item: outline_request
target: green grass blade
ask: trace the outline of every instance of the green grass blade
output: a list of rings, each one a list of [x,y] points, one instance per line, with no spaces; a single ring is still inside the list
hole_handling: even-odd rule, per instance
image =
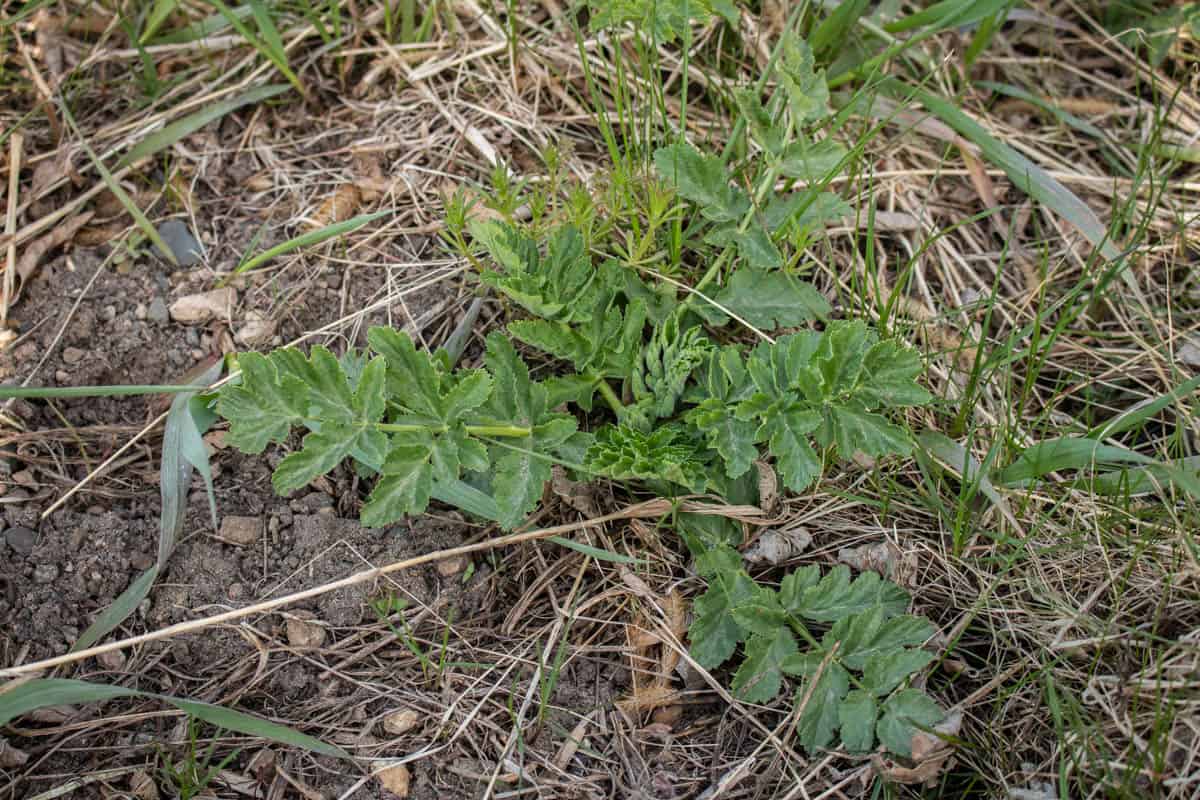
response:
[[[117,165],[118,169],[165,149],[211,122],[245,105],[263,101],[287,91],[290,87],[282,84],[273,84],[254,88],[239,96],[202,109],[170,124],[151,134],[133,146]]]
[[[122,687],[77,680],[52,678],[32,680],[0,695],[0,727],[31,710],[50,706],[98,702],[125,697],[139,697],[160,699],[199,719],[224,729],[266,739],[343,759],[351,758],[344,750],[276,723],[226,708],[170,696],[138,691]]]
[[[551,536],[548,540],[598,560],[627,565],[640,563],[639,559],[588,545],[558,536]]]
[[[153,45],[168,44],[181,44],[195,42],[212,36],[230,27],[231,23],[227,17],[219,13],[212,15],[185,27],[159,37],[148,43]],[[240,20],[248,19],[251,15],[251,9],[247,6],[239,6],[231,9],[231,13]]]
[[[1122,258],[1122,253],[1109,238],[1107,230],[1090,208],[1049,174],[1008,145],[995,138],[982,126],[949,101],[919,88],[906,88],[891,79],[886,84],[902,95],[910,93],[930,111],[966,139],[978,146],[986,159],[1003,170],[1015,186],[1065,219],[1083,234],[1107,259],[1116,260]]]
[[[884,30],[890,33],[898,33],[920,28],[928,28],[935,31],[952,27],[967,26],[999,14],[1011,4],[1011,0],[943,0],[924,9],[896,20],[884,26]]]
[[[276,62],[286,62],[286,54],[282,38],[270,15],[268,10],[262,0],[247,0],[262,39],[267,46],[271,55]]]
[[[32,387],[0,386],[0,399],[20,398],[27,399],[102,397],[179,393],[192,392],[194,387],[175,384],[167,385],[113,385],[66,387]]]
[[[393,213],[390,209],[359,216],[312,231],[303,234],[273,247],[239,265],[234,271],[235,275],[250,271],[275,258],[298,249],[318,244],[335,237],[349,233],[370,222]]]
[[[278,48],[254,35],[238,15],[220,0],[212,0],[213,4],[238,33],[242,36],[277,68],[302,96],[308,96],[305,88],[288,65],[285,52],[280,41]],[[258,16],[255,12],[254,5],[250,4],[251,12],[258,23]],[[268,23],[272,31],[276,30],[267,17]]]
[[[1138,404],[1099,426],[1089,433],[1088,437],[1094,439],[1102,439],[1111,437],[1141,425],[1165,408],[1200,388],[1200,376],[1196,376],[1184,382],[1174,389],[1157,397]]]
[[[134,613],[139,605],[148,595],[159,573],[159,568],[156,564],[144,572],[102,612],[71,646],[70,652],[75,652],[89,647],[113,630]]]
[[[175,10],[179,0],[156,0],[154,5],[147,19],[144,29],[138,41],[144,45],[154,34],[171,13]]]
[[[1007,486],[1023,486],[1050,473],[1062,470],[1077,470],[1090,469],[1102,464],[1120,464],[1124,463],[1153,464],[1153,459],[1123,447],[1102,444],[1092,439],[1079,437],[1062,437],[1039,442],[1026,449],[1016,460],[997,475],[997,483]]]
[[[65,120],[72,131],[78,138],[84,150],[92,162],[105,185],[130,215],[138,227],[157,248],[164,258],[175,267],[179,264],[172,251],[162,238],[155,227],[146,217],[104,165],[84,138],[65,101],[58,104]]]
[[[440,501],[461,509],[476,516],[495,522],[499,522],[502,516],[500,509],[494,498],[478,489],[460,480],[455,481],[435,482],[430,496]]]
[[[127,688],[67,679],[34,679],[0,694],[0,728],[14,719],[36,709],[50,706],[97,702],[123,697],[138,696],[138,692]]]
[[[224,707],[163,695],[151,695],[171,704],[188,714],[223,729],[265,739],[342,759],[350,759],[350,755],[340,748],[276,723]]]
[[[925,431],[917,436],[918,443],[930,456],[958,474],[960,478],[969,484],[976,484],[979,490],[1002,514],[1006,519],[1016,522],[1005,498],[999,494],[987,472],[979,462],[959,443],[936,431]]]
[[[851,28],[867,10],[870,0],[847,0],[843,2],[839,2],[827,17],[821,21],[808,37],[808,43],[819,59],[823,60],[827,54],[842,48]]]
[[[1200,456],[1192,456],[1165,463],[1140,466],[1128,469],[1107,471],[1090,478],[1080,480],[1076,483],[1082,488],[1099,494],[1112,496],[1149,494],[1158,490],[1162,485],[1173,484],[1200,500],[1200,481],[1196,478],[1200,470]]]
[[[1108,141],[1109,137],[1101,130],[1089,122],[1069,113],[1040,97],[1019,87],[1010,84],[988,81],[975,81],[974,86],[985,89],[1026,102],[1046,112],[1060,122],[1101,141]]]

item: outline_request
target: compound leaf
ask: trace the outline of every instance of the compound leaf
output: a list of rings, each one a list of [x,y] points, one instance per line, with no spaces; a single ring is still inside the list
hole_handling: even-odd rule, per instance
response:
[[[877,724],[876,732],[880,742],[892,752],[905,757],[911,757],[911,737],[921,728],[929,728],[941,721],[946,716],[938,704],[921,691],[914,689],[906,689],[897,692],[885,701],[882,706],[882,713]]]
[[[745,658],[736,673],[731,687],[739,698],[747,702],[761,703],[773,699],[779,692],[782,685],[782,663],[799,650],[790,630],[784,624],[776,627],[769,633],[755,633],[748,639],[745,649]]]

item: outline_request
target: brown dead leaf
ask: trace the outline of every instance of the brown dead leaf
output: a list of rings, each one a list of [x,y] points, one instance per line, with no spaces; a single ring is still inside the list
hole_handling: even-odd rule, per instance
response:
[[[292,613],[286,623],[286,630],[289,643],[294,647],[307,649],[319,647],[324,642],[326,634],[324,627],[312,621],[314,617],[310,613],[297,611]]]
[[[68,151],[64,148],[53,158],[46,158],[39,162],[35,168],[31,181],[30,196],[34,201],[39,198],[54,184],[63,179],[73,179],[78,176],[70,163]]]
[[[759,507],[765,512],[769,514],[774,512],[779,500],[777,476],[773,467],[769,464],[761,460],[756,460],[754,463],[758,473]]]
[[[680,693],[672,687],[661,682],[656,682],[643,687],[636,687],[630,696],[616,702],[616,706],[628,716],[633,717],[674,703],[678,700]]]
[[[954,746],[942,737],[956,737],[960,731],[963,719],[961,709],[950,712],[945,720],[933,729],[937,735],[920,731],[915,732],[911,740],[911,766],[898,760],[877,753],[872,760],[873,770],[887,781],[904,784],[924,784],[935,780],[945,767],[949,765],[954,753]]]
[[[317,229],[348,220],[354,215],[363,203],[362,197],[359,189],[355,184],[349,183],[340,185],[313,213],[306,222],[306,226],[312,229]]]
[[[267,191],[274,187],[275,182],[271,174],[264,172],[250,176],[243,181],[243,187],[251,191],[258,192]]]
[[[911,585],[912,578],[916,571],[917,565],[913,554],[906,555],[897,545],[889,540],[882,541],[853,548],[844,548],[838,551],[838,561],[848,565],[857,572],[872,571],[901,585]]]
[[[130,775],[129,782],[129,790],[131,795],[139,800],[158,800],[159,796],[159,792],[156,784],[149,774],[143,770],[137,770]]]
[[[665,597],[663,605],[667,626],[676,640],[683,641],[687,633],[687,617],[688,605],[687,601],[677,589],[672,589]],[[661,644],[660,659],[660,671],[663,676],[669,676],[673,674],[681,658],[680,650],[664,640]]]
[[[599,516],[599,510],[594,487],[590,484],[573,481],[568,478],[564,469],[559,465],[553,465],[551,487],[554,494],[574,509],[590,517]]]
[[[565,770],[582,743],[587,728],[591,723],[591,713],[581,719],[566,737],[554,760],[554,764],[561,770]]]
[[[795,527],[787,529],[765,528],[743,554],[744,559],[751,563],[778,566],[801,554],[811,545],[812,537],[805,527]]]
[[[412,709],[402,709],[388,713],[382,720],[382,726],[387,733],[394,735],[401,735],[408,732],[417,727],[420,722],[421,717],[420,713]]]
[[[77,247],[90,248],[106,245],[117,239],[124,231],[126,226],[120,223],[106,226],[90,226],[79,229],[74,242]]]
[[[28,754],[21,750],[11,745],[4,739],[0,739],[0,767],[7,768],[19,767],[26,763],[28,759]]]
[[[654,710],[651,716],[652,723],[663,725],[673,728],[679,721],[682,717],[683,711],[683,705],[676,703],[669,705],[663,706]]]
[[[400,798],[407,798],[409,793],[411,776],[408,767],[402,764],[398,764],[386,768],[376,773],[376,777],[384,790]]]

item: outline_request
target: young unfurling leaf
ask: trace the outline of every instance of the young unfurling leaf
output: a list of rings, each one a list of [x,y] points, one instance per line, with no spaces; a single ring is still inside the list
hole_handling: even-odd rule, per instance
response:
[[[599,430],[587,454],[585,464],[593,473],[621,480],[658,480],[670,482],[696,492],[703,491],[707,483],[706,464],[696,444],[688,440],[679,426],[662,426],[648,434],[630,427],[609,425]]]

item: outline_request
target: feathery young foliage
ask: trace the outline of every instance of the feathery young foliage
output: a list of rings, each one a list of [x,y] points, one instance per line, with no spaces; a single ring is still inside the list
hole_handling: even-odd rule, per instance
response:
[[[538,505],[555,462],[580,474],[626,482],[667,497],[706,492],[739,503],[757,501],[757,469],[774,469],[790,492],[807,491],[832,459],[908,454],[912,435],[889,414],[931,399],[918,382],[924,368],[917,353],[858,320],[834,319],[828,300],[796,272],[811,232],[848,209],[821,184],[848,155],[841,145],[813,130],[828,116],[829,93],[806,44],[789,40],[777,74],[779,90],[765,102],[753,89],[736,95],[756,150],[739,171],[683,141],[659,148],[651,161],[665,185],[642,181],[652,220],[631,219],[628,228],[644,238],[613,248],[587,199],[578,194],[556,215],[552,197],[530,199],[534,220],[518,227],[511,218],[522,190],[499,172],[496,205],[509,220],[468,223],[462,206],[451,206],[447,238],[480,266],[479,281],[500,295],[511,309],[506,331],[489,334],[481,367],[455,369],[448,354],[419,352],[407,335],[383,327],[370,330],[366,355],[285,349],[240,357],[241,380],[222,389],[217,411],[230,421],[230,443],[252,454],[286,441],[292,429],[306,429],[300,448],[281,461],[272,480],[282,494],[299,488],[347,460],[374,483],[361,511],[364,524],[378,527],[424,510],[434,496],[513,529]],[[844,566],[825,573],[813,564],[786,574],[776,588],[756,582],[744,568],[731,523],[701,524],[681,514],[679,528],[709,589],[696,600],[690,635],[693,656],[705,667],[717,667],[742,652],[732,689],[747,702],[770,702],[794,678],[802,745],[813,752],[839,741],[852,752],[867,752],[877,743],[906,756],[913,733],[942,719],[941,708],[906,682],[934,658],[921,648],[934,632],[927,620],[907,615],[908,595],[872,572],[853,578]],[[722,9],[722,5],[630,2],[601,6],[602,24],[642,23],[660,41],[679,34],[693,17]],[[690,257],[707,268],[688,297],[642,265],[646,254],[669,252],[672,214]],[[747,349],[725,330],[731,315],[763,331],[789,330]],[[512,341],[549,355],[558,374],[536,382]],[[799,189],[777,193],[780,180]]]

